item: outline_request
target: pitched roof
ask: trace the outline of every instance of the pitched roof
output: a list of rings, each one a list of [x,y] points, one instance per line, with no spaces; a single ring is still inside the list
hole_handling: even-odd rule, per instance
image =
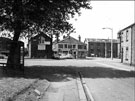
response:
[[[86,44],[70,36],[67,36],[67,37],[60,41],[58,42],[61,43],[70,43],[77,44],[84,45]]]
[[[101,39],[91,38],[87,38],[86,37],[85,42],[111,42],[112,39]],[[115,43],[118,43],[118,40],[117,39],[113,39],[114,44]]]
[[[31,38],[35,38],[40,36],[52,38],[43,32],[39,32],[41,33],[37,34]]]
[[[119,31],[122,31],[131,27],[135,25],[135,23],[132,24],[126,27]]]

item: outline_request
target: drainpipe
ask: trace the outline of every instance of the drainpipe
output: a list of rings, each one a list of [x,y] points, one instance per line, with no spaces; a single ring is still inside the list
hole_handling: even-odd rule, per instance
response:
[[[133,35],[133,27],[131,27],[131,58],[130,65],[132,65],[132,43],[133,37],[132,39]]]

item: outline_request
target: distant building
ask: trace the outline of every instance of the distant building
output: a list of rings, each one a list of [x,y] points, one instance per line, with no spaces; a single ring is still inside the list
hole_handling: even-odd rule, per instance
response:
[[[28,44],[29,56],[31,58],[52,58],[52,53],[53,55],[52,48],[52,38],[49,37],[49,36],[42,32],[39,32],[41,33],[37,35],[33,37],[32,37]]]
[[[53,44],[53,50],[54,52],[59,54],[60,53],[66,54],[70,53],[71,54],[76,58],[85,58],[86,56],[86,50],[87,52],[86,48],[86,44],[82,42],[81,43],[81,38],[79,35],[79,40],[76,39],[70,36],[65,37],[65,35],[63,39],[64,40],[58,41],[60,42],[55,41]]]
[[[123,29],[118,32],[118,37],[119,43],[118,47],[119,45],[119,58],[121,58],[121,62],[124,63],[130,64],[131,65],[135,65],[135,23],[132,24]]]
[[[90,57],[107,57],[107,58],[111,57],[111,39],[97,39],[91,38],[87,38],[86,37],[85,42],[87,45],[87,56]],[[113,39],[113,56],[114,58],[118,57],[118,51],[117,53],[118,48],[117,50],[118,46],[118,41]]]

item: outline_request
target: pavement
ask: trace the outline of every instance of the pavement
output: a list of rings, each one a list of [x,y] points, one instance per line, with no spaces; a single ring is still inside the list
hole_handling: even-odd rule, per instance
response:
[[[79,92],[78,91],[78,87],[79,85],[79,90],[81,85],[79,84],[78,86],[77,82],[75,79],[72,79],[72,80],[64,82],[51,82],[51,84],[47,91],[45,92],[45,96],[39,101],[87,101],[85,100],[80,100]]]
[[[90,77],[91,78],[84,78],[88,87],[91,92],[92,95],[94,99],[94,101],[135,101],[135,96],[134,98],[135,90],[135,74],[134,76],[135,67],[125,64],[121,63],[119,59],[113,59],[113,60],[106,58],[108,59],[100,58],[96,58],[92,60],[92,61],[97,64],[97,66],[103,67],[104,69],[104,71],[100,71],[100,69],[95,72],[96,73],[94,77],[93,75],[94,78]],[[101,74],[101,76],[97,76],[96,74]],[[89,72],[92,73],[94,72]]]
[[[121,63],[121,60],[116,58],[113,59],[113,60],[109,58],[96,58],[96,63],[100,65],[103,65],[107,67],[116,69],[120,70],[129,71],[135,71],[135,66],[131,66],[127,64]]]

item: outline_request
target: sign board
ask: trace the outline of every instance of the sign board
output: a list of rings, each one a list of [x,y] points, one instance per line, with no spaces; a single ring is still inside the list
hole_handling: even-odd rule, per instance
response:
[[[38,46],[38,50],[45,50],[46,49],[46,45],[42,44],[39,44]]]
[[[50,45],[50,41],[45,41],[44,44],[49,45]]]

